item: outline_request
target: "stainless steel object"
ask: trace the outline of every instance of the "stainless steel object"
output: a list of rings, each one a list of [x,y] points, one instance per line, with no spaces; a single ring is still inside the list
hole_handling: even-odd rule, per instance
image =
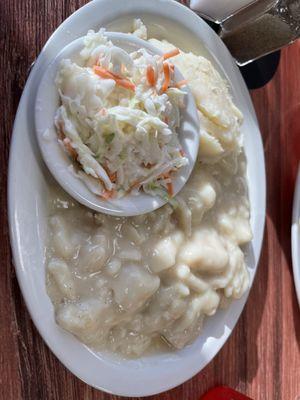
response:
[[[237,11],[219,23],[219,36],[222,38],[232,55],[240,66],[248,64],[250,62],[292,43],[300,37],[300,0],[257,0]],[[202,0],[200,5],[195,11],[199,15],[210,20],[214,20],[207,13],[205,5],[206,1]],[[185,3],[190,6],[190,1]],[[209,0],[210,4],[214,0]],[[214,22],[218,23],[215,19]]]

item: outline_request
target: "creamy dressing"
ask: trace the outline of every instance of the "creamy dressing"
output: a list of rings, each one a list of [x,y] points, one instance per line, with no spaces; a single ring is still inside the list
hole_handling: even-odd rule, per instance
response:
[[[84,45],[80,55],[79,64],[68,59],[63,59],[59,67],[55,82],[60,96],[60,103],[54,118],[59,143],[73,162],[73,173],[84,182],[90,191],[105,199],[120,198],[132,193],[137,195],[140,190],[154,196],[168,197],[173,194],[173,182],[180,169],[190,163],[185,156],[177,132],[180,125],[181,109],[185,107],[186,93],[176,83],[172,64],[168,62],[169,56],[180,53],[178,49],[162,56],[149,54],[144,48],[128,54],[124,49],[113,44],[108,38],[105,30],[101,29],[98,33],[90,30],[83,40]],[[139,30],[142,35],[146,29],[140,22]]]

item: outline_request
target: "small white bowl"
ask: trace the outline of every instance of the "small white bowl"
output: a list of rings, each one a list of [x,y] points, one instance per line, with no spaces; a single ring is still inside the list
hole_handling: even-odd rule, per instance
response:
[[[180,351],[159,353],[136,360],[121,360],[111,355],[90,350],[71,335],[59,328],[55,323],[53,306],[46,292],[45,279],[44,252],[47,236],[47,224],[49,212],[47,207],[48,191],[52,181],[51,176],[44,167],[35,137],[34,112],[37,89],[42,75],[49,64],[62,48],[72,41],[84,35],[91,28],[96,30],[103,25],[111,29],[117,20],[122,29],[128,29],[129,17],[140,17],[148,23],[154,25],[159,37],[172,41],[177,46],[187,50],[193,50],[193,43],[199,44],[229,82],[234,100],[244,114],[242,130],[244,137],[244,145],[248,163],[247,169],[253,240],[246,250],[246,260],[250,276],[250,287],[254,278],[260,254],[264,230],[266,193],[264,155],[259,128],[249,94],[241,75],[230,54],[218,36],[210,29],[208,25],[187,8],[174,1],[166,0],[128,0],[124,1],[94,0],[79,10],[64,22],[51,37],[42,51],[29,77],[21,99],[13,130],[9,165],[8,194],[10,234],[13,256],[19,283],[30,314],[38,330],[49,347],[65,366],[78,377],[90,385],[107,392],[130,397],[154,395],[174,387],[191,378],[207,365],[222,347],[231,333],[245,305],[249,292],[239,300],[235,301],[225,310],[220,310],[213,316],[206,319],[202,332],[194,343]]]
[[[83,37],[73,41],[62,49],[45,71],[40,83],[37,94],[35,112],[36,131],[39,144],[44,160],[55,179],[71,196],[84,205],[99,212],[119,216],[132,216],[150,212],[166,204],[167,200],[159,197],[154,197],[142,192],[137,195],[129,194],[120,199],[104,200],[90,191],[83,181],[74,175],[69,166],[73,163],[59,144],[54,124],[54,117],[59,104],[59,96],[55,83],[55,79],[62,59],[70,59],[77,63],[79,59],[79,54],[83,47]],[[185,86],[184,90],[186,94],[185,106],[181,111],[181,123],[178,133],[180,142],[188,160],[188,164],[180,169],[176,174],[174,181],[174,196],[180,191],[187,181],[191,173],[197,158],[199,143],[199,123],[197,110],[193,96],[189,88]],[[116,45],[128,52],[132,52],[144,48],[151,54],[163,55],[161,51],[149,43],[134,36],[122,33],[106,32],[106,36]],[[175,82],[185,79],[175,67]]]

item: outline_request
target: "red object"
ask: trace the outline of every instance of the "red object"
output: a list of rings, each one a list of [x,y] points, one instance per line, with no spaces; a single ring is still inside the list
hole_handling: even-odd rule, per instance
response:
[[[253,400],[248,397],[228,387],[224,386],[218,386],[213,389],[209,390],[205,395],[200,398],[200,400]]]

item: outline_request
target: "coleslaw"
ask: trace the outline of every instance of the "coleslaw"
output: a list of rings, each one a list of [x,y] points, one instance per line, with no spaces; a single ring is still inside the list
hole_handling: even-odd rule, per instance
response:
[[[174,75],[174,66],[169,59],[180,53],[175,49],[161,56],[149,54],[144,48],[129,54],[121,48],[114,45],[105,35],[105,29],[98,32],[90,31],[84,39],[84,47],[80,54],[80,63],[75,63],[68,59],[63,60],[57,74],[56,81],[61,103],[55,115],[55,123],[59,142],[75,163],[74,173],[85,182],[89,190],[105,199],[120,198],[128,194],[138,194],[140,190],[155,196],[173,196],[173,180],[177,171],[188,163],[180,143],[177,130],[180,125],[180,109],[184,107],[185,93],[182,89],[187,81],[175,82]]]

